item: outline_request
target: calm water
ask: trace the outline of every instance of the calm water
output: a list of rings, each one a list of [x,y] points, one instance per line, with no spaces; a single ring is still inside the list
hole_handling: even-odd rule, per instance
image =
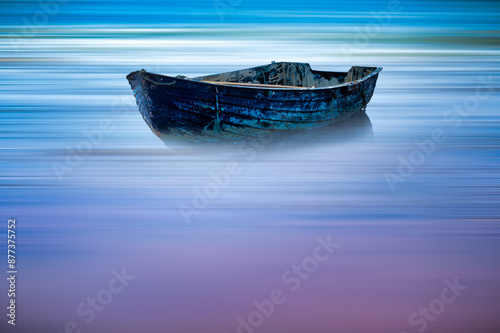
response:
[[[144,332],[332,333],[378,332],[495,333],[500,331],[500,237],[499,210],[500,84],[499,11],[497,2],[402,3],[402,11],[381,22],[369,13],[387,9],[387,3],[374,1],[349,5],[288,3],[234,2],[219,16],[212,2],[162,5],[147,1],[141,11],[133,2],[96,4],[69,2],[28,36],[12,44],[12,34],[23,35],[23,16],[31,20],[40,9],[35,1],[25,6],[5,2],[0,43],[0,201],[0,215],[3,220],[1,249],[6,253],[6,219],[17,218],[17,326],[11,327],[2,313],[1,332]],[[309,62],[314,69],[346,71],[353,65],[384,66],[367,113],[333,128],[292,142],[251,142],[222,146],[175,145],[158,140],[141,119],[125,75],[138,69],[172,75],[196,76],[265,64],[273,60]],[[0,298],[3,310],[8,305],[7,284],[4,278]],[[329,250],[320,246],[329,239],[336,245]],[[268,302],[273,292],[277,301],[272,307]]]

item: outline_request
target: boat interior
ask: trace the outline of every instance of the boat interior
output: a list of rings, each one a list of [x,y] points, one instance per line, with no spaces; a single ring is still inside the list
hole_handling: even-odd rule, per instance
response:
[[[223,84],[239,85],[258,86],[268,87],[269,85],[288,88],[307,88],[328,87],[358,80],[370,74],[375,71],[378,67],[366,67],[354,66],[347,72],[332,72],[312,70],[308,63],[283,62],[274,62],[268,65],[234,71],[218,74],[198,77],[191,79],[198,81]]]

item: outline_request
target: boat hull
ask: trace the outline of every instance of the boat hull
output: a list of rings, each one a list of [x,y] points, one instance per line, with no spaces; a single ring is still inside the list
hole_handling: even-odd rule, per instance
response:
[[[332,87],[314,88],[293,88],[251,86],[218,84],[176,77],[163,76],[143,71],[131,72],[127,77],[132,88],[142,116],[153,132],[160,137],[172,134],[204,139],[230,139],[249,136],[257,136],[261,133],[272,131],[281,131],[311,129],[328,125],[335,121],[349,116],[365,108],[373,95],[380,68],[361,79]]]

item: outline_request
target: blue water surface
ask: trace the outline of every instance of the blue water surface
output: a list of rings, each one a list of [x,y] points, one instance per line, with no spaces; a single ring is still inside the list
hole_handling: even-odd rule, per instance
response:
[[[18,320],[15,329],[2,318],[2,332],[62,332],[73,323],[84,332],[315,332],[378,332],[495,333],[500,331],[499,152],[500,14],[498,1],[353,1],[349,2],[231,1],[176,1],[11,1],[0,4],[0,180],[1,252],[6,253],[7,218],[17,218]],[[295,142],[245,143],[222,146],[166,144],[153,135],[139,113],[125,75],[139,69],[170,75],[198,76],[266,64],[274,60],[306,62],[318,70],[347,71],[352,65],[383,66],[367,115]],[[295,291],[283,276],[295,265],[306,265],[321,237],[341,245],[303,279]],[[278,288],[286,299],[268,316],[251,313]],[[455,280],[466,287],[452,302],[439,309],[442,289]],[[123,270],[132,277],[119,293],[108,294],[110,280]],[[434,320],[427,320],[418,310],[433,303]],[[0,303],[7,307],[7,281],[3,279]],[[95,298],[103,307],[91,308],[87,298]],[[228,162],[237,170],[229,175]]]

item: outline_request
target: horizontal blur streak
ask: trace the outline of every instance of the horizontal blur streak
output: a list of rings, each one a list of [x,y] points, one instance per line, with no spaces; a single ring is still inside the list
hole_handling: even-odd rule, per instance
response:
[[[200,1],[146,0],[139,2],[130,0],[88,1],[59,0],[57,9],[48,9],[49,13],[57,13],[50,16],[50,24],[124,24],[159,24],[258,23],[262,24],[273,23],[283,24],[288,23],[296,24],[301,23],[315,24],[319,23],[361,26],[373,17],[373,13],[383,13],[393,9],[392,23],[416,26],[437,26],[460,25],[470,28],[478,23],[498,28],[500,5],[497,1],[486,0],[474,1],[452,1],[448,0],[422,1],[401,0],[398,5],[392,6],[390,1],[361,1],[341,2],[314,0],[316,1],[261,0],[245,1],[231,1],[227,0],[213,1]],[[1,5],[1,15],[3,24],[16,25],[21,23],[23,17],[29,17],[42,9],[41,4],[52,1],[23,1],[21,6],[18,1],[3,1]]]
[[[368,1],[343,3],[264,1],[244,1],[220,18],[211,1],[195,2],[70,1],[30,38],[16,40],[17,51],[12,48],[12,37],[23,33],[23,17],[30,19],[40,9],[37,1],[1,3],[0,50],[0,216],[18,218],[20,275],[19,332],[60,332],[68,321],[75,320],[85,332],[236,332],[238,315],[244,317],[254,310],[253,300],[263,301],[274,288],[289,289],[281,280],[281,274],[311,254],[317,238],[329,236],[343,246],[294,292],[255,333],[417,332],[408,322],[409,315],[439,296],[445,279],[457,278],[469,288],[427,328],[426,333],[499,333],[498,306],[500,300],[499,239],[500,90],[499,3],[495,1],[402,1],[403,10],[361,46],[355,36],[373,21],[371,13],[385,10],[387,1]],[[153,135],[139,114],[125,75],[139,69],[171,75],[197,76],[265,64],[273,60],[309,62],[313,69],[346,71],[353,65],[384,66],[367,113],[323,131],[312,132],[292,140],[276,140],[253,155],[242,145],[166,145]],[[95,295],[110,280],[110,270],[123,267],[137,278],[88,324],[74,312],[78,304]],[[182,204],[193,206],[194,196],[225,170],[228,161],[237,162],[241,170],[187,225],[178,208]],[[424,160],[391,188],[386,179],[387,173],[399,174],[402,162],[420,149],[416,142],[426,142]],[[476,91],[488,96],[461,118],[446,118],[447,112],[476,96]],[[436,128],[445,132],[444,142],[428,144]],[[75,153],[80,148],[88,147],[85,154]],[[103,122],[112,126],[102,130]]]

